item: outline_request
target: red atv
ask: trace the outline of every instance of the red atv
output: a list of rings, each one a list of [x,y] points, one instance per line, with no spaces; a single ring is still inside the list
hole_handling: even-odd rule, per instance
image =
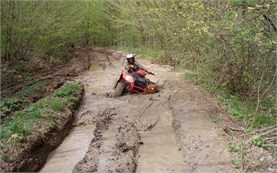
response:
[[[127,91],[138,93],[142,93],[144,94],[157,92],[158,86],[156,83],[150,81],[149,79],[145,78],[146,72],[143,70],[139,70],[136,72],[129,73],[125,71],[122,71],[119,79],[116,83],[114,87],[114,91],[113,96],[116,97],[123,95],[124,92]],[[149,72],[147,73],[153,75],[155,75],[153,73]]]

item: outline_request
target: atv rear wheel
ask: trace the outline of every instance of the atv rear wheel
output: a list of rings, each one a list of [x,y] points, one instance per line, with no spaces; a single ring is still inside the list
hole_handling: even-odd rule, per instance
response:
[[[114,97],[118,97],[123,95],[123,94],[125,83],[121,82],[118,82],[114,91],[113,96]]]

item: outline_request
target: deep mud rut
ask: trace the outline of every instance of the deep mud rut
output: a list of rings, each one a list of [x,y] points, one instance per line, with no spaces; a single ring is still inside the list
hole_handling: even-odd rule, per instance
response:
[[[205,99],[199,90],[192,86],[182,79],[180,74],[174,71],[168,66],[160,66],[149,62],[145,60],[138,60],[156,74],[156,76],[148,76],[152,81],[157,82],[160,86],[160,92],[149,95],[130,94],[117,98],[113,98],[109,97],[115,81],[119,75],[122,65],[121,57],[124,56],[122,52],[100,50],[88,52],[91,58],[91,66],[89,71],[76,79],[85,83],[85,94],[83,103],[76,117],[75,126],[71,131],[69,135],[59,147],[51,153],[47,162],[40,172],[128,172],[149,173],[160,172],[158,173],[189,172],[233,172],[226,141],[223,137],[218,134],[218,130],[215,124],[211,120],[211,116],[213,115],[211,103]]]

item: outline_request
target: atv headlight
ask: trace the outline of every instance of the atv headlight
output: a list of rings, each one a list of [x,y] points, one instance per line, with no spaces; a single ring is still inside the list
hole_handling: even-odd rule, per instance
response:
[[[130,82],[130,83],[134,82],[133,77],[129,75],[126,75],[126,81]]]

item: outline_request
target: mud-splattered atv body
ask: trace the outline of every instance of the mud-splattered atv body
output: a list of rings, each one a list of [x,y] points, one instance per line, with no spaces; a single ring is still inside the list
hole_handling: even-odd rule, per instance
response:
[[[152,82],[145,78],[146,72],[142,70],[137,71],[139,72],[129,73],[125,72],[127,71],[122,71],[120,75],[120,77],[117,81],[114,87],[114,91],[113,96],[116,97],[123,95],[124,92],[127,91],[136,93],[140,93],[145,94],[157,92],[158,86],[156,83]]]

